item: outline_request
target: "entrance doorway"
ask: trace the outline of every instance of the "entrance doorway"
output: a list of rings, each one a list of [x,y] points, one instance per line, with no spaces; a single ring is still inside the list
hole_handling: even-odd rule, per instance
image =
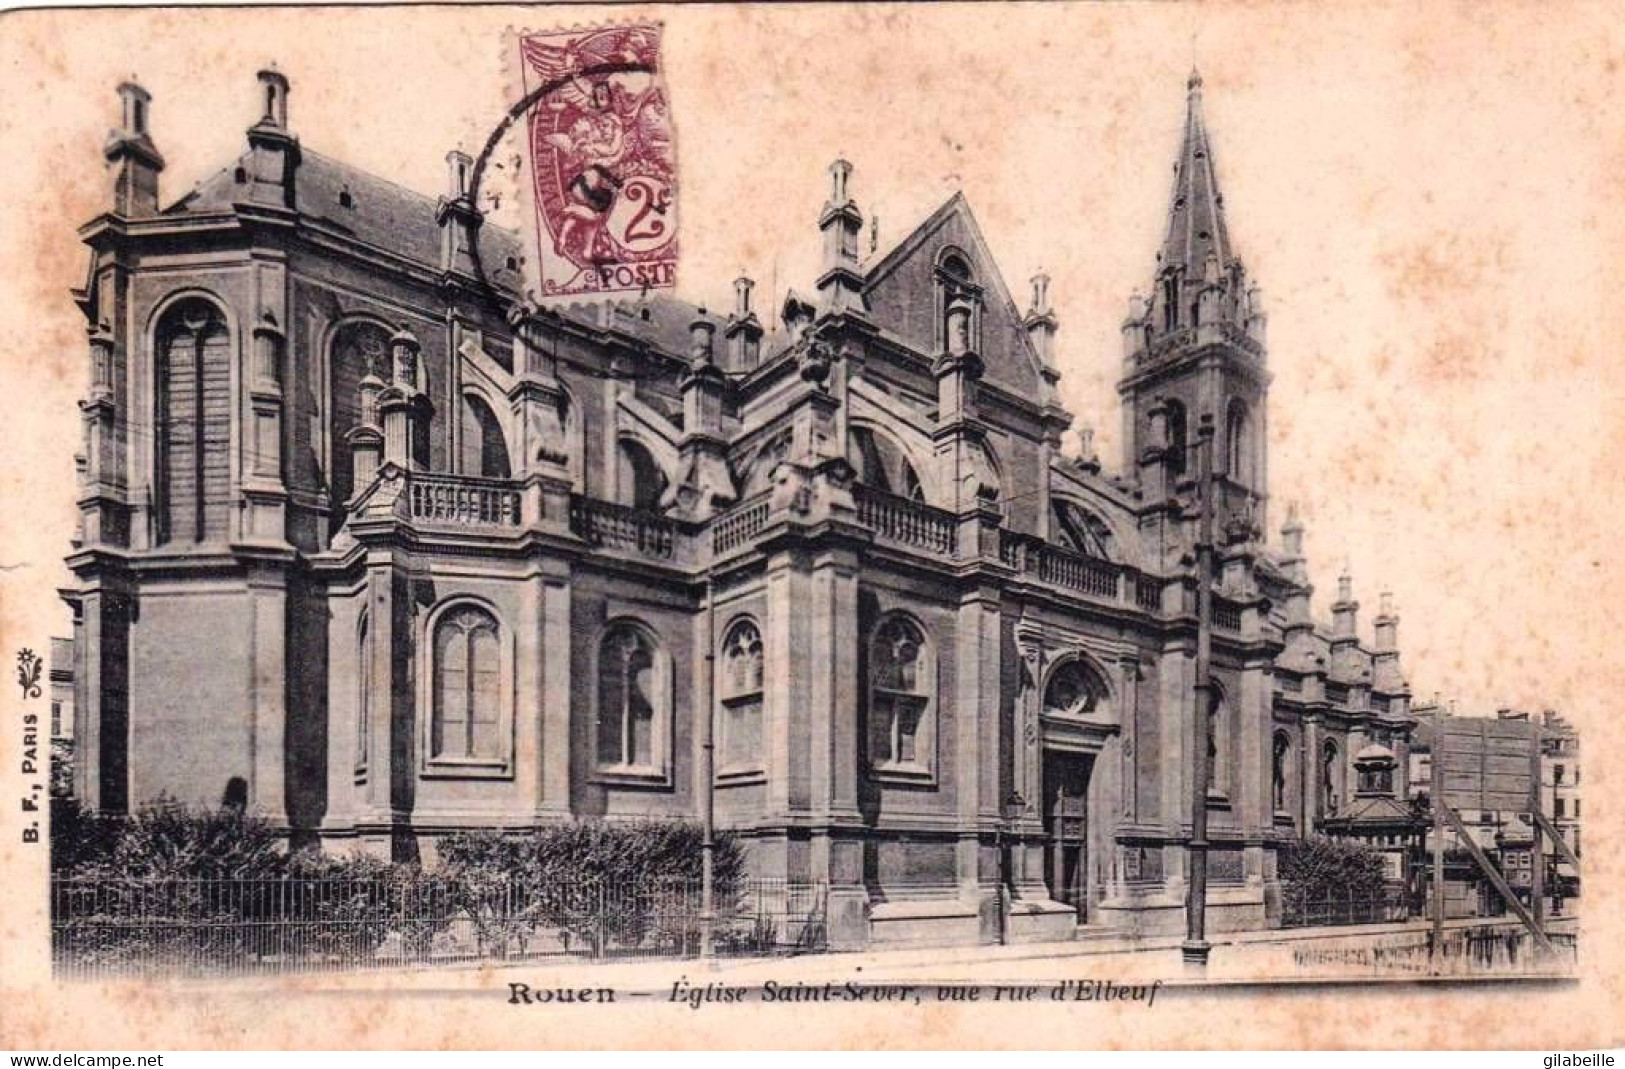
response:
[[[1087,792],[1094,759],[1088,755],[1047,750],[1043,762],[1043,816],[1047,836],[1045,856],[1045,880],[1051,900],[1071,905],[1077,910],[1079,923],[1085,923],[1087,908]]]

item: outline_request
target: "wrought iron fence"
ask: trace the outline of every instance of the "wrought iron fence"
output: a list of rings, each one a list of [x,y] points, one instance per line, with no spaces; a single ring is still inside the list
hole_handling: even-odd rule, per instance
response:
[[[1408,903],[1403,891],[1390,890],[1374,893],[1357,893],[1350,890],[1308,896],[1289,889],[1283,897],[1282,928],[1390,923],[1404,921],[1409,915]]]
[[[454,879],[431,871],[373,879],[223,879],[219,880],[53,879],[51,902],[52,958],[57,975],[65,978],[342,970],[546,959],[592,962],[640,957],[697,957],[707,936],[714,954],[740,956],[816,952],[825,948],[826,890],[824,884],[748,879],[718,896],[713,914],[707,917],[698,881],[622,887],[589,880],[537,886],[506,878]]]
[[[1296,969],[1318,972],[1332,971],[1383,976],[1401,974],[1459,976],[1488,975],[1563,975],[1572,973],[1577,964],[1577,937],[1572,932],[1547,932],[1553,953],[1547,954],[1519,927],[1466,927],[1445,931],[1441,944],[1435,949],[1431,933],[1412,933],[1356,946],[1307,943],[1293,948],[1293,964]]]

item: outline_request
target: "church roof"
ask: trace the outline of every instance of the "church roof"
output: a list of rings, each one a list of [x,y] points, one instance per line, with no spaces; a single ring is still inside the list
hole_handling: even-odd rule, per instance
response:
[[[434,268],[440,263],[441,229],[436,218],[438,200],[308,149],[302,149],[295,185],[296,208],[304,217],[319,220],[362,241]],[[246,165],[246,155],[209,178],[167,210],[166,214],[230,209],[236,203],[245,199],[245,187],[235,179],[238,168]],[[481,228],[482,255],[493,277],[506,272],[507,257],[521,254],[518,234],[495,226]],[[512,279],[491,278],[498,286]],[[342,201],[344,193],[349,193],[348,206]]]
[[[1202,78],[1194,69],[1187,83],[1187,111],[1178,159],[1175,164],[1166,233],[1158,259],[1158,272],[1171,268],[1183,268],[1187,278],[1201,278],[1209,251],[1215,255],[1222,271],[1235,255],[1231,244],[1202,105]]]
[[[363,242],[437,270],[440,265],[442,230],[437,218],[439,200],[314,151],[302,149],[295,184],[296,208],[300,215],[345,233]],[[699,307],[661,292],[615,300],[606,316],[596,303],[573,303],[560,308],[561,313],[580,322],[615,329],[634,336],[671,355],[682,357],[689,346],[689,326]],[[245,197],[245,188],[236,178],[238,166],[246,166],[246,156],[217,172],[166,210],[166,214],[229,210]],[[517,290],[520,275],[507,267],[510,258],[522,255],[522,242],[517,232],[488,224],[480,229],[481,255],[490,281],[498,286]]]
[[[913,274],[923,265],[929,272],[934,255],[950,247],[968,257],[974,278],[984,286],[990,318],[982,333],[987,378],[1021,396],[1039,396],[1048,392],[1042,359],[1027,338],[1022,315],[963,192],[956,192],[884,255],[865,268],[864,292],[876,321],[928,355],[934,341],[928,321],[918,314],[928,308],[917,303],[918,292],[929,292],[929,274]]]

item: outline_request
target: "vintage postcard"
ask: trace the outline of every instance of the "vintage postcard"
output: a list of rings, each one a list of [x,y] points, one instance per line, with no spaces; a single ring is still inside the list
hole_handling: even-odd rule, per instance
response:
[[[0,463],[0,647],[15,678],[0,691],[0,1046],[20,1050],[246,1047],[1610,1047],[1622,1044],[1618,752],[1622,302],[1625,23],[1604,3],[1383,4],[1209,4],[223,7],[32,10],[0,18],[1,316],[8,447]]]

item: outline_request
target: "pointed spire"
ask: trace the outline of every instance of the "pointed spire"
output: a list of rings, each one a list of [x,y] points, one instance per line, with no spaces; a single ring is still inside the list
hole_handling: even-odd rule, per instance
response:
[[[1187,82],[1187,112],[1179,155],[1175,167],[1167,230],[1158,264],[1159,271],[1172,267],[1184,269],[1187,279],[1203,278],[1209,254],[1214,256],[1221,271],[1227,268],[1234,255],[1229,236],[1202,107],[1202,77],[1194,66]]]

